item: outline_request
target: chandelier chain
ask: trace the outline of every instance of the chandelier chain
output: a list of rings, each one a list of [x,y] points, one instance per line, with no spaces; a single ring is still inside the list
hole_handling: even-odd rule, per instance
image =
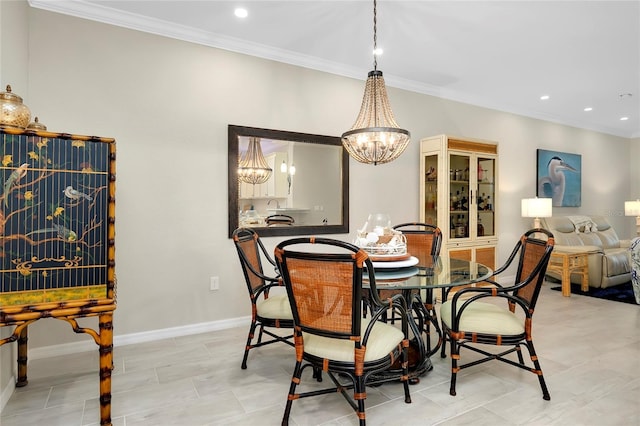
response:
[[[374,32],[373,30],[374,36],[373,40],[374,42],[374,47],[373,51],[374,57],[374,71],[377,70],[377,2],[378,1],[374,0],[374,14],[373,12]]]

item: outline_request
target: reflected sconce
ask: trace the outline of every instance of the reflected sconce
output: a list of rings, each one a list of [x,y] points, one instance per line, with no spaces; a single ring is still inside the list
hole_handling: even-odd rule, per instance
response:
[[[625,201],[625,216],[636,216],[636,231],[638,236],[640,236],[640,199],[633,201]]]
[[[552,217],[552,198],[530,198],[528,199],[522,199],[521,206],[521,217],[534,218],[534,228],[541,228],[540,218],[545,217]]]
[[[241,181],[255,185],[265,183],[269,178],[271,176],[272,170],[268,165],[262,151],[260,143],[260,138],[250,136],[249,141],[248,149],[241,158],[238,167],[238,174]]]
[[[288,190],[288,194],[291,194],[291,191],[292,177],[296,172],[296,168],[294,164],[292,162],[291,166],[287,166],[287,165],[283,159],[283,161],[280,167],[280,171],[283,173],[287,173]]]
[[[396,122],[389,103],[382,71],[377,70],[377,2],[374,0],[374,70],[369,72],[366,82],[364,96],[359,114],[352,128],[342,135],[342,143],[349,155],[361,163],[377,165],[393,161],[403,153],[410,140],[410,132],[400,128]]]

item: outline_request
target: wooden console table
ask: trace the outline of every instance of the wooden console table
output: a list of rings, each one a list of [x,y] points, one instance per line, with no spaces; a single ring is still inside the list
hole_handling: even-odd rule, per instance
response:
[[[560,273],[562,278],[562,295],[569,298],[571,294],[571,274],[575,273],[582,276],[581,290],[585,292],[589,291],[588,253],[575,253],[556,251],[552,251],[548,266],[546,271],[552,271]]]

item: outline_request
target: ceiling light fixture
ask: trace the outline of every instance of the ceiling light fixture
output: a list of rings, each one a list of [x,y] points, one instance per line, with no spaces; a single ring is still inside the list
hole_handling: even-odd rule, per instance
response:
[[[589,112],[593,110],[593,108],[591,107],[588,107],[584,108],[584,110],[585,112]]]
[[[624,116],[620,118],[620,121],[627,121],[629,118],[630,117]]]
[[[382,71],[377,70],[377,1],[374,0],[374,11],[373,16],[374,28],[374,70],[368,73],[363,99],[360,111],[356,121],[349,131],[343,133],[342,138],[343,145],[351,157],[362,163],[375,165],[390,162],[399,157],[405,150],[410,140],[410,132],[399,127],[395,120],[388,98]]]
[[[261,150],[260,138],[256,137],[250,137],[247,150],[242,157],[238,166],[238,173],[240,181],[252,184],[258,184],[265,183],[269,178],[271,176],[272,170],[268,165]]]
[[[547,100],[551,97],[548,95],[542,95],[540,98],[540,100]]]
[[[239,18],[245,18],[248,16],[248,12],[247,9],[241,8],[236,8],[234,11],[235,16]]]

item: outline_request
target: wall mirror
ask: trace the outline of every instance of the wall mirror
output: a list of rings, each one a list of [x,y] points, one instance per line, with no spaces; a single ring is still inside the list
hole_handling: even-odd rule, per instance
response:
[[[339,137],[326,136],[232,125],[228,125],[228,230],[230,238],[236,228],[241,226],[255,228],[261,236],[281,236],[349,233],[349,166],[348,155]],[[253,184],[239,180],[238,163],[248,149],[250,138],[257,138],[265,160],[272,170],[269,178],[265,183]],[[293,224],[275,222],[268,218],[275,215],[285,215],[293,218]]]

